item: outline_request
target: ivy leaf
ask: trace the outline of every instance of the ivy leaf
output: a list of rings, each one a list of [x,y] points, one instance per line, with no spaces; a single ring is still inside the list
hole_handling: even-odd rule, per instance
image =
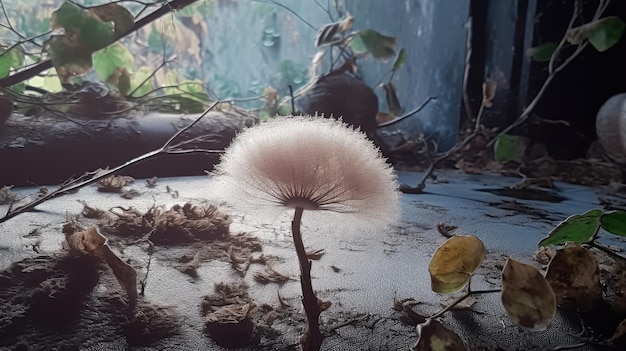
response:
[[[606,51],[618,43],[624,31],[626,25],[620,18],[613,16],[605,17],[597,20],[569,30],[566,35],[569,43],[576,45],[580,44],[587,40],[600,52]]]
[[[527,49],[526,54],[529,57],[533,60],[537,62],[546,62],[550,60],[552,56],[558,45],[554,42],[547,42],[538,46]]]
[[[581,215],[574,215],[569,217],[549,232],[548,236],[540,241],[538,246],[559,245],[569,242],[584,243],[588,242],[596,233],[600,225],[600,219],[603,213],[602,209],[593,209]]]
[[[509,258],[504,267],[502,273],[502,287],[501,298],[502,304],[510,318],[519,326],[532,331],[541,331],[546,329],[556,316],[556,297],[550,285],[537,269],[530,265],[522,263],[513,259]]]
[[[394,56],[397,42],[397,38],[389,36],[386,36],[376,31],[369,29],[365,29],[358,32],[356,36],[360,38],[364,47],[374,58],[380,61],[386,62]],[[351,48],[356,52],[360,50],[356,50],[351,44]],[[353,44],[354,40],[350,42]]]
[[[392,71],[395,72],[399,70],[402,67],[406,60],[407,56],[406,50],[405,48],[401,48],[393,64]]]
[[[503,134],[498,137],[494,145],[494,157],[495,161],[500,162],[506,162],[510,161],[521,162],[521,160],[526,148],[526,144],[523,138],[518,136],[514,136]]]
[[[467,235],[469,236],[455,236],[449,239],[440,246],[435,252],[428,267],[431,279],[431,289],[437,293],[448,294],[456,292],[462,289],[469,281],[472,275],[482,262],[486,254],[486,250],[481,240],[475,236]]]
[[[609,49],[618,43],[624,31],[626,24],[619,18],[614,16],[598,19],[599,26],[590,32],[588,40],[599,52],[603,52]]]
[[[612,234],[620,236],[626,236],[626,212],[622,211],[612,211],[603,214],[600,220],[600,224],[604,230]]]

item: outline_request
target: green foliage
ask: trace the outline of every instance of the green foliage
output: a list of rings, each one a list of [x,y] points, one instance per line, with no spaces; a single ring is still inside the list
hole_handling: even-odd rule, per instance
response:
[[[604,212],[600,209],[593,209],[581,215],[573,215],[557,225],[554,229],[549,232],[548,236],[539,242],[539,246],[557,245],[561,245],[568,242],[585,243],[589,242],[596,234],[600,226],[601,218]]]
[[[525,151],[526,145],[524,141],[521,137],[504,134],[498,136],[494,145],[494,157],[495,161],[500,162],[506,162],[510,161],[521,162],[522,157]]]
[[[149,67],[142,67],[134,73],[131,78],[130,85],[129,93],[134,97],[140,97],[146,95],[154,90],[154,86],[151,80],[149,79],[153,72],[153,69]]]
[[[526,55],[535,61],[540,62],[548,62],[557,48],[557,43],[553,42],[546,42],[536,47],[530,48],[526,51]]]
[[[626,212],[620,211],[610,211],[603,214],[600,220],[600,224],[603,229],[608,232],[615,235],[622,236],[626,236]]]
[[[6,50],[5,48],[0,55],[0,78],[7,77],[12,69],[16,69],[21,68],[24,64],[24,54],[20,46],[14,46]]]
[[[62,82],[66,82],[72,77],[84,74],[92,68],[92,53],[97,50],[103,49],[114,41],[117,36],[126,31],[132,26],[134,20],[132,14],[122,6],[112,3],[87,9],[83,9],[69,2],[65,2],[52,14],[51,27],[53,31],[63,29],[65,34],[52,35],[46,42],[44,47],[50,56],[53,63]]]
[[[357,53],[367,52],[378,60],[385,62],[392,58],[395,53],[395,48],[397,44],[397,38],[390,36],[386,36],[372,29],[365,29],[356,33],[354,38],[350,42],[349,46]]]
[[[614,16],[602,18],[598,22],[598,27],[591,31],[588,38],[589,42],[600,52],[606,51],[618,43],[624,31],[626,24],[619,18]]]
[[[406,50],[405,48],[401,48],[401,49],[396,57],[392,67],[392,71],[395,72],[399,70],[402,67],[406,60],[407,56]]]
[[[131,70],[134,66],[134,58],[132,54],[123,44],[117,42],[104,49],[98,51],[93,54],[93,66],[98,76],[101,80],[106,81],[119,69],[125,68]]]

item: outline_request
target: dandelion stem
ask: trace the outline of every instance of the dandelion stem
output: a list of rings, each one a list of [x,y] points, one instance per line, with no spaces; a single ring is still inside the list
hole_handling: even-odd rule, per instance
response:
[[[307,321],[307,327],[300,339],[302,350],[307,351],[316,351],[320,349],[324,337],[321,333],[319,328],[320,302],[313,291],[311,277],[311,262],[308,258],[303,244],[301,232],[301,220],[304,209],[299,207],[295,209],[294,219],[292,221],[292,234],[295,247],[299,262],[300,270],[300,280],[302,291],[302,301]]]

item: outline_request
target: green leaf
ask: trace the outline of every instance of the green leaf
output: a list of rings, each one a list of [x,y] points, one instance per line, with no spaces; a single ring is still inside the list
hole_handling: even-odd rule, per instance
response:
[[[99,78],[104,81],[108,80],[118,68],[125,68],[129,70],[132,70],[134,66],[134,58],[132,54],[125,46],[118,42],[117,42],[104,49],[98,51],[93,54],[93,66]]]
[[[526,144],[523,138],[517,136],[513,136],[505,134],[498,137],[494,145],[494,157],[495,161],[500,162],[505,162],[510,161],[521,162],[521,159],[525,151]]]
[[[0,78],[7,77],[12,69],[17,69],[22,67],[24,63],[24,54],[20,46],[13,46],[8,50],[4,51],[0,55]]]
[[[348,45],[354,52],[356,54],[360,54],[367,53],[368,51],[367,47],[366,47],[364,42],[360,35],[356,34],[358,35],[353,36],[349,42]]]
[[[589,33],[588,41],[600,52],[603,52],[609,49],[618,43],[624,31],[626,24],[620,18],[613,16],[598,19],[598,26]]]
[[[537,62],[546,62],[550,60],[552,56],[558,45],[557,43],[553,42],[547,42],[538,46],[527,49],[526,54],[529,57],[533,60]]]
[[[79,30],[79,29],[83,24],[85,19],[81,8],[74,4],[66,1],[57,10],[52,13],[51,17],[51,21],[50,25],[52,30],[63,28],[66,33],[72,33]]]
[[[200,103],[205,103],[211,101],[208,95],[205,91],[203,83],[199,80],[192,80],[194,81],[185,80],[178,85],[178,88],[182,93],[181,97],[196,101]]]
[[[369,53],[378,60],[385,62],[392,58],[395,53],[395,49],[397,42],[397,38],[390,36],[386,36],[376,31],[369,29],[365,29],[358,32],[357,36],[361,38],[363,44]]]
[[[77,39],[77,45],[86,47],[90,50],[95,51],[104,48],[113,42],[115,38],[112,24],[103,22],[99,18],[91,17],[85,20],[83,25],[80,27]]]
[[[405,48],[401,48],[401,49],[396,57],[395,62],[394,60],[392,71],[394,71],[394,72],[399,70],[405,62],[407,57],[406,50]]]
[[[132,92],[132,97],[140,97],[145,95],[149,93],[154,90],[153,82],[148,78],[152,75],[153,69],[149,67],[144,66],[132,75],[131,79],[129,92]]]
[[[593,209],[581,215],[574,215],[569,217],[565,220],[557,225],[554,229],[549,232],[548,236],[539,242],[538,246],[559,245],[569,242],[584,243],[588,243],[597,232],[600,226],[600,220],[603,214],[602,209]]]
[[[605,213],[600,220],[600,224],[604,230],[612,234],[620,236],[626,236],[626,212],[622,211],[613,211]]]

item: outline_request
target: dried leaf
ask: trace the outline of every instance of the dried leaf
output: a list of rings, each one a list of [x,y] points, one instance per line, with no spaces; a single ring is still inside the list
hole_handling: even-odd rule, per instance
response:
[[[137,294],[137,274],[134,268],[122,260],[114,253],[110,250],[109,246],[105,244],[102,249],[106,261],[113,271],[121,287],[127,292],[129,298],[129,302],[132,306],[136,302]]]
[[[274,269],[272,264],[267,264],[262,271],[258,271],[254,273],[254,279],[258,282],[264,284],[273,283],[277,283],[281,284],[291,279],[287,276],[278,272]]]
[[[469,236],[455,236],[449,239],[440,246],[435,252],[428,267],[431,279],[431,288],[434,292],[446,294],[457,292],[463,288],[469,281],[473,273],[480,265],[486,254],[486,250],[481,240],[475,236],[467,235]]]
[[[535,267],[509,258],[504,267],[502,273],[502,288],[501,297],[502,303],[509,317],[517,324],[522,327],[532,331],[541,331],[546,329],[556,316],[556,298],[551,286]]]
[[[540,246],[533,254],[533,259],[543,265],[547,265],[552,259],[556,253],[556,251],[553,247],[547,246]]]
[[[12,186],[3,186],[0,190],[0,204],[8,204],[13,203],[16,199],[17,198],[15,194],[11,191]]]
[[[614,342],[615,341],[623,339],[626,334],[626,319],[625,319],[619,324],[610,340]]]
[[[402,107],[397,96],[396,92],[396,88],[394,84],[390,82],[386,82],[386,83],[381,84],[385,94],[385,98],[391,115],[397,116],[402,112]]]
[[[125,185],[129,184],[134,182],[134,178],[126,176],[110,176],[102,179],[97,182],[99,192],[115,193],[119,193]]]
[[[325,250],[323,249],[310,249],[306,251],[306,255],[308,259],[313,260],[319,260],[325,254]]]
[[[418,341],[410,349],[414,351],[465,351],[466,348],[462,340],[458,335],[446,328],[439,322],[433,319],[429,319],[417,326],[416,330],[418,337]]]
[[[152,188],[156,187],[158,179],[157,177],[151,177],[153,178],[146,179],[146,185],[148,188]]]
[[[557,251],[554,257],[550,263],[545,277],[552,288],[556,297],[557,303],[563,304],[565,299],[572,302],[580,310],[585,311],[593,308],[594,303],[602,299],[602,289],[600,283],[600,275],[598,263],[594,255],[577,243],[570,243],[564,249]]]
[[[106,211],[89,206],[86,202],[86,201],[79,200],[80,203],[83,204],[83,209],[81,213],[83,217],[87,218],[91,218],[100,219],[106,217]]]
[[[197,277],[198,276],[197,272],[197,268],[200,266],[201,260],[201,252],[199,251],[194,255],[192,259],[186,262],[183,266],[179,268],[181,270],[180,271],[193,277]]]
[[[437,229],[439,233],[443,235],[443,236],[450,237],[454,234],[451,233],[459,227],[457,226],[451,225],[447,225],[443,222],[439,222],[437,225]]]
[[[100,260],[107,263],[113,271],[121,287],[127,292],[129,299],[129,304],[134,305],[137,297],[136,272],[134,268],[123,261],[113,253],[107,243],[107,239],[103,236],[95,226],[92,226],[83,231],[77,231],[73,232],[69,229],[66,233],[66,239],[71,250],[77,253],[94,256]]]
[[[98,230],[94,225],[85,230],[76,232],[65,236],[71,250],[77,253],[87,255],[92,255],[104,262],[104,258],[102,248],[105,244],[107,240]]]
[[[568,42],[574,45],[578,45],[587,40],[600,52],[606,51],[618,43],[624,31],[626,24],[619,17],[613,16],[608,16],[569,30],[566,35]]]
[[[493,105],[493,99],[495,98],[497,85],[495,80],[489,79],[487,79],[483,82],[482,87],[483,100],[482,102],[485,108],[491,108]]]

